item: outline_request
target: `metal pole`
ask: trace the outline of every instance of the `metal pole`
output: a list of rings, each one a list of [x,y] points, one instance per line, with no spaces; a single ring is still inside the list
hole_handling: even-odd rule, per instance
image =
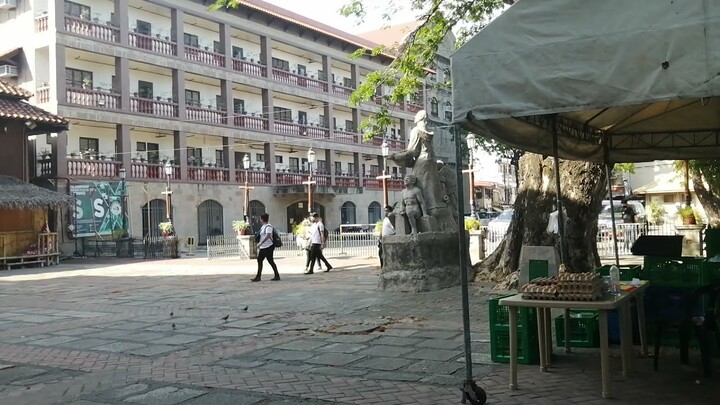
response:
[[[560,236],[560,250],[561,262],[566,264],[567,254],[565,240],[565,226],[564,217],[561,200],[561,189],[559,161],[557,125],[554,121],[553,128],[553,151],[554,165],[556,189],[556,203],[558,211],[558,229]]]
[[[127,217],[127,195],[126,180],[124,177],[122,180],[122,201],[121,199],[122,205],[122,228],[123,232],[122,237],[124,238],[128,237],[127,222],[126,215]]]
[[[312,193],[312,163],[307,162],[309,166],[308,187],[308,213],[310,213],[313,211],[312,206],[313,208]]]
[[[457,134],[457,127],[453,126],[454,131],[457,185],[457,191],[458,227],[457,231],[458,239],[461,280],[462,308],[464,339],[464,346],[466,379],[463,383],[463,404],[466,398],[470,398],[471,403],[485,403],[485,393],[481,388],[477,386],[473,379],[471,345],[471,336],[469,315],[468,270],[469,265],[468,260],[468,243],[465,237],[466,233],[464,226],[464,200],[463,185],[462,152],[460,142],[460,138]],[[482,400],[478,402],[479,396],[482,396]]]
[[[248,218],[248,210],[249,198],[248,177],[248,172],[246,168],[245,173],[245,180],[244,185],[245,187],[244,192],[245,190],[244,199],[244,220],[247,224]]]
[[[384,167],[383,169],[382,176],[383,176],[382,180],[383,194],[383,202],[384,200],[383,208],[388,205],[388,191],[387,184],[386,171]]]
[[[619,266],[619,254],[617,236],[616,224],[613,200],[612,188],[611,179],[611,163],[606,162],[606,175],[607,179],[608,191],[610,203],[611,220],[612,230],[612,237],[614,245],[615,259],[616,265]]]

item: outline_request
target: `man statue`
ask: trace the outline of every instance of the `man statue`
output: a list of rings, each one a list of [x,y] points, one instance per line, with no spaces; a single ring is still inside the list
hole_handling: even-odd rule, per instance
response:
[[[456,223],[458,221],[457,198],[456,194],[457,186],[456,174],[450,168],[446,166],[442,160],[437,160],[438,173],[443,192],[443,199],[447,204]]]
[[[417,221],[422,217],[427,215],[425,209],[425,200],[421,191],[416,185],[417,183],[417,178],[413,175],[405,175],[404,182],[406,187],[402,192],[402,197],[401,214],[403,214],[407,217],[411,230],[411,234],[417,234],[418,230]]]

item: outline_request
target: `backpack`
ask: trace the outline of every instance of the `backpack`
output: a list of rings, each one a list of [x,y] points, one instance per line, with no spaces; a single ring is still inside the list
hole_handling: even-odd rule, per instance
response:
[[[282,247],[283,243],[282,240],[277,232],[273,226],[272,235],[272,240],[274,247],[276,247],[277,248]]]
[[[327,228],[323,227],[323,232],[322,230],[323,234],[324,240],[327,241],[329,236],[329,230],[328,232]]]

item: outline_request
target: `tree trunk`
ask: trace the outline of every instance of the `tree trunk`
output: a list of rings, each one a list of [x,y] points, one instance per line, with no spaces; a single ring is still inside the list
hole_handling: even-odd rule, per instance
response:
[[[709,225],[714,228],[720,227],[720,197],[705,186],[701,172],[696,170],[692,170],[692,174],[693,188],[708,218]]]
[[[514,207],[514,217],[503,240],[495,251],[479,265],[478,278],[493,281],[502,281],[518,270],[522,245],[539,246],[555,246],[559,249],[560,240],[558,236],[547,232],[549,215],[554,209],[556,202],[556,193],[553,157],[544,158],[537,154],[525,154],[520,160],[521,181]],[[565,216],[565,238],[568,256],[565,261],[571,271],[589,271],[600,264],[597,248],[597,220],[606,191],[606,177],[603,165],[577,161],[560,161],[562,203]]]

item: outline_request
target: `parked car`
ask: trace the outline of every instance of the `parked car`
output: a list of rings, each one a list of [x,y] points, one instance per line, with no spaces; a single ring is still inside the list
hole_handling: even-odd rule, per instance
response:
[[[598,229],[612,229],[612,218],[610,204],[609,200],[604,200],[602,203],[602,208],[598,218]],[[645,208],[639,200],[628,200],[627,203],[635,212],[635,223],[644,223],[647,219]],[[623,211],[622,202],[618,200],[613,200],[613,206],[616,224],[623,223]]]
[[[488,224],[488,236],[491,241],[502,238],[506,232],[513,218],[514,213],[514,209],[506,209],[495,218],[491,220]]]

